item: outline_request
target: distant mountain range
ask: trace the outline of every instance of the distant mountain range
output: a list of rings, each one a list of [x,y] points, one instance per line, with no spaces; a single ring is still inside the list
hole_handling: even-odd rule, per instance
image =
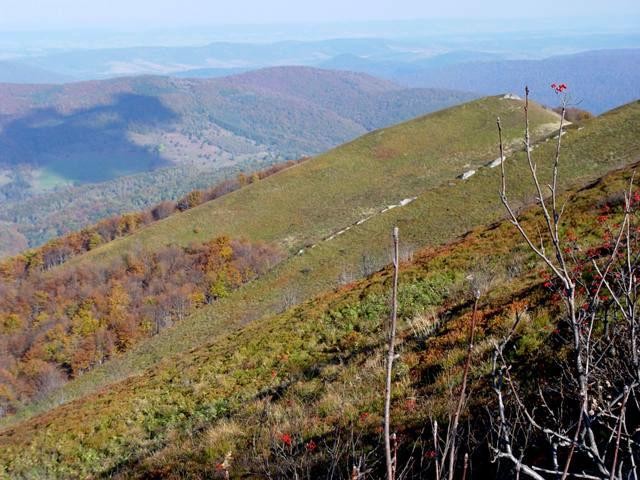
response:
[[[286,158],[296,158],[326,150],[372,130],[403,121],[474,98],[472,94],[442,89],[408,88],[361,73],[329,71],[305,67],[276,67],[217,79],[185,79],[150,76],[54,85],[3,84],[0,90],[0,216],[9,226],[0,224],[0,229],[12,229],[11,239],[20,231],[32,246],[62,233],[65,227],[78,228],[102,217],[178,196],[207,182],[214,183],[223,172],[227,175],[244,168],[249,170]],[[95,198],[95,203],[107,208],[88,208],[88,203],[77,198],[76,186],[104,182],[115,182],[122,176],[137,174],[133,182],[96,185],[82,190],[82,199]],[[117,202],[106,198],[118,191]],[[46,191],[46,205],[39,205]],[[160,168],[163,174],[149,175]]]
[[[23,58],[25,64],[54,71],[80,79],[104,78],[119,75],[156,74],[166,74],[204,68],[222,68],[226,69],[247,68],[254,69],[262,67],[284,65],[314,65],[342,54],[369,56],[380,60],[391,59],[410,61],[430,50],[424,46],[417,54],[411,46],[400,42],[378,39],[364,38],[362,39],[339,39],[312,41],[285,41],[274,43],[240,43],[218,42],[200,46],[176,47],[139,47],[85,50],[77,50]]]
[[[558,99],[548,85],[553,82],[564,82],[569,85],[571,97],[580,107],[598,114],[630,101],[640,98],[640,49],[620,49],[616,50],[597,50],[568,55],[556,56],[540,60],[507,60],[471,52],[459,52],[437,56],[426,60],[407,63],[370,61],[365,58],[351,55],[339,56],[321,65],[328,68],[359,71],[391,79],[401,84],[417,87],[443,87],[478,92],[484,94],[495,94],[503,92],[521,92],[526,84],[531,88],[533,99],[549,105],[555,105]]]
[[[59,83],[65,79],[88,80],[139,75],[169,75],[181,78],[218,78],[267,67],[293,65],[360,72],[391,80],[407,87],[445,88],[476,92],[480,95],[522,90],[526,83],[532,88],[533,98],[544,103],[554,104],[556,100],[548,85],[556,80],[569,83],[574,98],[584,108],[597,114],[637,98],[640,94],[640,37],[636,35],[573,34],[543,35],[504,33],[486,38],[480,35],[465,37],[429,37],[426,31],[424,38],[343,38],[307,41],[282,41],[274,43],[245,43],[217,42],[199,46],[159,47],[137,47],[62,51],[13,59],[10,64],[0,64],[0,80],[17,83]]]

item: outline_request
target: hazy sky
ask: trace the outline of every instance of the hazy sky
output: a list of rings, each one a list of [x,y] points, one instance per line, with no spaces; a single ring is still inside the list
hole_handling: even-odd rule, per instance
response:
[[[537,0],[531,3],[518,0],[451,0],[445,1],[419,0],[179,0],[0,0],[0,25],[4,30],[98,27],[138,27],[143,28],[197,25],[309,22],[412,19],[442,17],[475,17],[490,18],[519,17],[596,16],[616,15],[623,16],[640,14],[640,0]]]

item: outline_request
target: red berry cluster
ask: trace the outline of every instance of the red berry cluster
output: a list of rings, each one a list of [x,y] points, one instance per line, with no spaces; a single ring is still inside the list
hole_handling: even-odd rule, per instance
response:
[[[566,84],[564,83],[562,83],[558,84],[554,83],[550,85],[552,86],[551,87],[555,92],[557,94],[563,93],[568,88]]]
[[[287,433],[284,433],[280,435],[280,439],[283,444],[288,447],[291,447],[292,443],[292,439],[291,435]]]

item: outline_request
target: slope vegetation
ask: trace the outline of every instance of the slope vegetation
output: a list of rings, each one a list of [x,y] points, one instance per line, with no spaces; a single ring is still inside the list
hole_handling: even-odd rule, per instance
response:
[[[500,97],[490,97],[434,113],[394,127],[377,131],[249,187],[142,230],[136,235],[105,245],[77,261],[109,260],[137,245],[151,250],[167,243],[186,244],[224,232],[232,235],[239,234],[281,244],[292,252],[310,247],[340,230],[377,213],[387,206],[397,204],[430,189],[453,181],[465,171],[483,166],[496,158],[495,118],[501,116],[514,150],[520,148],[517,138],[521,131],[522,101]],[[555,113],[538,106],[532,106],[531,116],[537,138],[544,139],[557,129],[559,118]]]
[[[332,249],[347,233],[364,232],[396,211],[389,206],[402,204],[406,210],[412,199],[429,190],[452,181],[471,164],[484,165],[493,159],[495,144],[495,115],[502,115],[510,139],[514,139],[519,131],[522,103],[513,99],[489,98],[428,116],[366,136],[325,155],[315,158],[195,208],[140,228],[129,229],[129,223],[138,224],[133,216],[125,216],[117,222],[99,226],[135,233],[100,246],[90,233],[85,235],[94,245],[88,254],[72,257],[65,265],[48,271],[50,276],[59,277],[58,268],[67,270],[61,277],[73,279],[116,266],[136,263],[133,278],[152,278],[158,274],[153,267],[156,258],[166,256],[167,249],[187,248],[224,235],[274,244],[292,257],[291,268],[299,261],[310,264],[299,268],[307,278],[303,281],[288,279],[290,270],[277,271],[247,291],[255,301],[269,302],[268,311],[275,311],[334,284],[339,277],[343,280],[360,275],[356,270],[369,270],[385,263],[383,258],[359,239],[351,252]],[[31,308],[5,308],[4,316],[14,319],[20,310],[23,328],[14,331],[15,320],[5,321],[23,349],[41,352],[35,357],[47,361],[57,360],[56,367],[68,372],[64,359],[74,357],[79,345],[71,341],[71,347],[47,360],[46,351],[59,349],[52,342],[51,322],[44,324]],[[534,105],[531,113],[533,124],[542,138],[557,127],[557,114]],[[69,318],[76,318],[75,311],[87,311],[87,305],[103,305],[103,299],[85,292],[82,298],[64,294]],[[56,265],[69,248],[55,249],[40,253],[46,269]],[[243,301],[245,321],[253,318],[266,307]],[[144,325],[155,321],[140,317],[128,331],[155,333]],[[30,254],[19,260],[15,267],[8,265],[8,272],[19,271],[19,266],[32,264],[37,256]],[[31,384],[43,383],[37,378],[14,367],[13,378],[25,378]],[[168,342],[167,346],[180,350],[194,340],[187,328],[188,339]],[[99,309],[90,307],[94,317],[104,324],[113,324]],[[74,322],[61,321],[60,326],[67,325],[69,338],[78,338],[78,329],[73,327]],[[30,305],[34,301],[26,298],[27,282],[22,286],[13,284],[13,289],[25,290],[22,306]],[[81,384],[90,385],[90,376],[86,373],[76,380]],[[75,235],[71,244],[84,244],[83,236]],[[171,318],[184,318],[184,310],[181,306]],[[156,305],[168,305],[173,297],[169,295]],[[217,300],[214,313],[223,308],[224,302]],[[190,305],[190,297],[182,300],[175,305]],[[13,405],[22,394],[18,393],[8,400]],[[23,275],[8,274],[19,282]],[[99,356],[89,363],[104,363]],[[153,361],[157,352],[143,361]],[[11,385],[10,392],[23,390]],[[331,255],[341,260],[332,264]],[[281,287],[273,288],[273,278]],[[164,348],[160,340],[155,347]]]
[[[0,432],[0,460],[5,476],[13,478],[61,478],[93,476],[113,478],[223,478],[227,468],[234,478],[260,478],[265,471],[286,478],[295,470],[312,479],[332,468],[347,476],[354,456],[376,457],[377,429],[380,423],[383,353],[383,325],[388,312],[389,271],[385,269],[367,278],[226,335],[214,336],[192,351],[166,359],[143,374]],[[539,273],[542,269],[521,242],[515,229],[506,221],[476,229],[455,242],[421,252],[403,267],[400,282],[400,357],[395,378],[394,422],[406,445],[418,436],[430,416],[444,413],[450,393],[459,380],[470,306],[464,286],[469,273],[491,272],[491,289],[482,301],[472,381],[476,392],[471,408],[483,409],[487,406],[485,376],[489,367],[491,342],[508,332],[515,312],[527,305],[527,319],[519,328],[513,350],[521,365],[542,364],[552,348],[555,329],[551,306],[545,302]],[[586,235],[597,225],[598,206],[626,188],[631,171],[628,167],[584,188],[569,192],[572,208],[567,214],[578,235]],[[402,223],[401,231],[410,237],[421,228],[416,210],[412,216],[400,215],[390,223]],[[586,136],[568,147],[567,172],[576,167],[573,156],[589,145]],[[513,179],[525,174],[521,158],[514,158],[508,165]],[[455,188],[448,187],[448,201],[455,199]],[[341,441],[351,442],[343,453],[338,447]],[[537,222],[537,217],[525,213],[527,223]],[[451,210],[442,214],[451,220],[457,219]]]
[[[9,420],[13,422],[141,371],[168,356],[189,350],[202,342],[251,321],[274,313],[353,278],[357,278],[387,263],[388,232],[393,224],[401,225],[406,246],[415,248],[447,242],[477,225],[499,219],[502,211],[495,195],[499,181],[496,169],[485,167],[467,181],[453,179],[466,164],[485,165],[495,156],[494,116],[500,113],[510,140],[517,145],[522,102],[500,98],[485,99],[369,135],[360,140],[241,190],[155,224],[127,238],[113,242],[71,261],[66,268],[100,264],[108,265],[126,253],[142,249],[152,253],[169,244],[187,245],[192,242],[217,236],[218,232],[288,245],[293,255],[268,274],[193,315],[178,325],[143,343],[130,352],[86,374]],[[582,130],[575,129],[563,137],[565,145],[564,186],[593,178],[636,157],[640,148],[635,131],[639,122],[639,104],[632,104],[589,122]],[[523,188],[525,174],[521,153],[513,152],[508,159],[513,159],[514,197],[527,201],[532,198]],[[558,119],[551,112],[533,107],[532,116],[537,127]],[[394,145],[394,140],[405,146],[394,155],[378,157],[370,153],[372,148]],[[459,143],[457,153],[453,143],[438,143],[435,133],[447,140],[445,125]],[[553,142],[542,143],[536,151],[544,157],[552,156]],[[421,162],[431,162],[420,171]],[[389,210],[388,205],[404,205]],[[417,197],[412,203],[401,201]]]

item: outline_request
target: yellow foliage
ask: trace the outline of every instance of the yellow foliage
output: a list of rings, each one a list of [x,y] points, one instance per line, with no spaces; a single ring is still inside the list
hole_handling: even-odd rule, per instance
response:
[[[72,330],[74,334],[86,337],[96,332],[100,327],[100,321],[94,317],[91,304],[85,302],[72,319]]]
[[[203,306],[206,301],[206,297],[204,293],[200,292],[194,292],[194,293],[190,295],[190,299],[193,304],[197,307]]]
[[[50,317],[45,311],[39,313],[34,317],[33,322],[33,326],[36,327],[43,324],[48,321]]]
[[[10,334],[19,331],[24,328],[24,321],[18,314],[12,313],[7,315],[0,319],[0,333],[6,334]]]
[[[111,325],[114,325],[124,321],[127,316],[127,311],[130,304],[130,297],[121,283],[117,282],[113,284],[107,300],[108,307],[107,305],[108,320]]]

